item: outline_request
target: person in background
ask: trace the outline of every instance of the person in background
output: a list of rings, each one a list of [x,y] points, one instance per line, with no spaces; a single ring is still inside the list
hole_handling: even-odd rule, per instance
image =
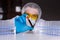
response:
[[[34,27],[35,22],[37,19],[38,18],[38,15],[36,13],[37,13],[37,10],[33,8],[27,7],[27,9],[25,13],[20,16],[19,16],[15,18],[16,31],[18,34],[19,32],[24,32],[29,30],[32,30]],[[30,19],[28,20],[28,19]],[[31,20],[29,21],[29,20]],[[30,22],[31,21],[31,23]],[[33,14],[32,13],[33,13]],[[28,22],[27,21],[28,21]],[[32,22],[33,21],[33,22]],[[28,23],[29,22],[29,23]],[[28,25],[29,24],[29,25]]]
[[[7,23],[6,26],[7,27],[9,28],[9,29],[5,29],[7,30],[11,30],[10,29],[10,25],[11,26],[13,25],[13,27],[16,27],[16,34],[28,31],[32,31],[33,30],[35,25],[38,20],[39,19],[40,19],[41,12],[40,8],[37,4],[33,3],[28,3],[25,5],[24,6],[22,9],[22,15],[18,15],[14,17],[11,19],[5,20],[1,20],[0,23],[1,23],[0,26],[2,23],[3,29],[5,26],[4,27],[5,23]],[[5,31],[6,33],[8,32],[6,31]],[[9,31],[8,31],[9,33],[11,32]],[[8,23],[9,25],[7,25]],[[8,26],[9,26],[9,27],[8,27]]]
[[[28,31],[32,31],[35,25],[38,20],[39,18],[40,20],[41,10],[40,8],[37,4],[33,3],[28,3],[25,5],[24,6],[22,9],[22,15],[20,16],[15,17],[15,23],[16,29],[16,33],[19,33]]]

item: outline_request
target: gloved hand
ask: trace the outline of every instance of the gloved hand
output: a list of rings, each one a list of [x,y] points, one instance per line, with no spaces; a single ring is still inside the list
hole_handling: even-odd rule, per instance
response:
[[[34,29],[33,28],[29,26],[27,26],[26,21],[26,14],[23,14],[23,15],[15,18],[15,23],[16,29],[16,33],[24,32],[30,30]]]

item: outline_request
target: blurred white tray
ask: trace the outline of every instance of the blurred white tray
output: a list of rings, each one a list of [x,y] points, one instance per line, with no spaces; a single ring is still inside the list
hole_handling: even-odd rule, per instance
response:
[[[17,34],[17,40],[60,40],[60,36],[51,36],[43,35],[39,33],[33,32],[29,33],[23,33]]]
[[[0,40],[16,40],[16,29],[13,22],[13,19],[9,19],[11,20],[0,20]]]
[[[17,40],[60,40],[60,36],[54,36],[42,34],[39,30],[40,30],[38,26],[60,26],[60,21],[46,21],[42,20],[38,23],[37,24],[34,29],[33,32],[29,32],[21,33],[17,34]]]

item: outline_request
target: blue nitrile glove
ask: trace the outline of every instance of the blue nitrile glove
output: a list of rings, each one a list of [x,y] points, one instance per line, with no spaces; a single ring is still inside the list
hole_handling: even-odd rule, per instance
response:
[[[30,30],[34,29],[33,28],[29,26],[27,26],[26,21],[26,14],[23,14],[23,15],[15,18],[15,23],[16,29],[16,33],[24,32]]]

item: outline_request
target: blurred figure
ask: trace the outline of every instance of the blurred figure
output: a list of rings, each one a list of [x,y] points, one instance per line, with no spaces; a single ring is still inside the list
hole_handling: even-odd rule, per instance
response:
[[[41,16],[41,9],[39,5],[35,3],[28,3],[25,5],[24,6],[22,9],[22,14],[25,14],[23,13],[27,14],[26,19],[27,22],[25,23],[29,26],[32,26],[33,29],[36,23],[40,18]]]
[[[14,24],[16,27],[16,33],[19,33],[29,31],[31,30],[32,31],[37,21],[40,19],[41,15],[41,10],[39,6],[37,4],[33,3],[28,3],[25,5],[24,6],[22,9],[22,15],[20,16],[18,15],[11,19],[14,21],[11,21],[15,23]]]
[[[37,23],[41,16],[41,10],[40,6],[34,3],[27,3],[27,4],[23,6],[22,11],[22,16],[19,16],[15,18],[16,31],[18,33],[28,31],[32,31],[36,23],[36,21]]]

